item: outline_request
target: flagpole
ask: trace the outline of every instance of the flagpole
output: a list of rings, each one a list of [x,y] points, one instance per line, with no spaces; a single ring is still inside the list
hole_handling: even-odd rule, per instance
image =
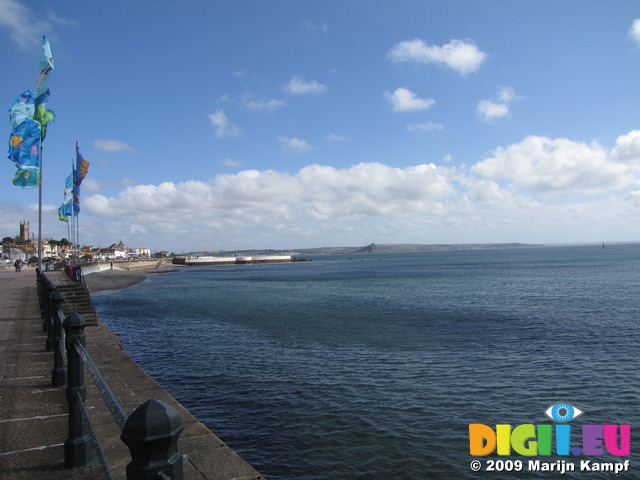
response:
[[[38,258],[37,265],[40,272],[42,272],[42,189],[43,177],[42,173],[43,169],[43,156],[42,137],[40,143],[40,167],[39,190],[39,198],[38,221]]]
[[[77,252],[78,258],[78,262],[80,262],[80,247],[79,228],[79,215],[76,221],[76,237],[78,248],[78,254]]]
[[[76,251],[75,226],[75,172],[74,161],[72,158],[71,164],[72,168],[71,171],[72,181],[71,186],[72,184],[71,211],[71,226],[70,224],[71,232],[72,254],[72,261]]]

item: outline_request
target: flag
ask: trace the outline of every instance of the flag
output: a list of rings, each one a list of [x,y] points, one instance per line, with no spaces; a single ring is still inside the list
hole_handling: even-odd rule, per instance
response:
[[[12,184],[21,188],[25,189],[34,188],[38,186],[40,182],[40,172],[38,171],[21,170],[19,169],[13,179]]]
[[[47,110],[44,104],[39,104],[36,108],[33,119],[40,123],[41,129],[41,139],[44,140],[46,136],[48,123],[49,123],[55,119],[55,113],[51,110]]]
[[[22,188],[32,188],[40,184],[41,141],[46,137],[47,125],[56,118],[54,112],[46,109],[44,103],[49,99],[48,77],[54,69],[54,64],[50,46],[46,36],[43,36],[43,50],[35,92],[28,90],[17,98],[10,111],[10,121],[12,128],[9,141],[9,157],[16,165],[18,169],[11,183]]]
[[[46,136],[48,122],[52,122],[55,117],[54,112],[46,109],[44,104],[50,98],[50,92],[48,86],[48,77],[54,69],[54,64],[49,43],[45,35],[43,38],[43,51],[40,63],[40,67],[37,81],[35,89],[35,110],[33,118],[41,124],[41,137],[43,141]]]
[[[24,121],[24,120],[33,118],[35,113],[35,106],[34,104],[35,100],[33,91],[28,90],[17,97],[10,110],[10,124],[14,129]]]
[[[72,209],[71,205],[73,200],[73,180],[74,176],[73,173],[67,177],[65,181],[64,192],[63,204],[58,210],[59,220],[66,222],[68,221],[68,215],[71,215]]]
[[[76,164],[75,169],[74,184],[76,187],[80,187],[82,180],[87,176],[88,170],[90,164],[82,155],[79,150],[78,142],[76,142]]]
[[[39,171],[40,167],[40,147],[41,137],[40,124],[36,121],[30,118],[25,118],[18,126],[14,128],[10,136],[8,157],[13,161],[18,169],[24,170]]]
[[[64,222],[68,222],[68,217],[73,215],[77,216],[79,212],[79,207],[71,201],[64,203],[58,210],[59,219]]]
[[[67,203],[73,199],[73,175],[69,175],[66,179],[65,181],[64,194],[64,198],[63,203]]]
[[[40,68],[35,89],[35,104],[36,106],[46,102],[50,96],[50,92],[48,86],[48,77],[54,69],[54,63],[49,43],[45,35],[43,37],[43,51],[40,63]]]

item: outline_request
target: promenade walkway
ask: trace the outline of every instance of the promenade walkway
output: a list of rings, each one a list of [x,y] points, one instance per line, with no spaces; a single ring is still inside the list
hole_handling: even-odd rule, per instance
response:
[[[64,469],[64,442],[67,437],[67,406],[64,388],[51,386],[51,371],[53,367],[53,353],[45,350],[46,335],[43,330],[38,304],[35,269],[26,267],[19,273],[9,270],[0,270],[0,478],[15,480],[77,480],[106,478],[100,464],[81,470],[71,471]],[[106,328],[100,325],[86,328],[87,349],[108,384],[128,414],[149,398],[156,398],[174,407],[182,417],[185,427],[178,442],[178,450],[183,456],[185,480],[250,480],[263,479],[258,473],[196,419],[131,360],[122,349],[117,339]],[[113,478],[125,480],[126,464],[130,461],[129,450],[120,439],[120,432],[88,374],[85,374],[87,386],[87,407],[100,440]],[[55,283],[67,282],[60,272],[47,272],[47,276]]]

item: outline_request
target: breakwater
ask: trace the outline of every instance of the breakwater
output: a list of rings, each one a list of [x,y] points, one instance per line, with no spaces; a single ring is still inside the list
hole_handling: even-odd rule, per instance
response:
[[[278,263],[285,262],[306,261],[302,259],[288,255],[261,255],[257,256],[230,256],[226,257],[220,256],[192,256],[174,257],[172,264],[192,266],[197,265],[201,266],[210,265],[252,264],[269,263]]]

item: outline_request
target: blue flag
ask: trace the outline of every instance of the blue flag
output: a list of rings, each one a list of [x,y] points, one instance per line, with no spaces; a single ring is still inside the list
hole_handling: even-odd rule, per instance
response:
[[[78,142],[76,142],[76,160],[74,180],[74,185],[79,188],[83,180],[86,176],[88,172],[89,163],[82,155],[79,150]]]
[[[32,188],[40,184],[40,156],[41,142],[45,138],[48,123],[55,119],[55,114],[46,108],[44,104],[50,96],[48,85],[48,77],[54,69],[54,64],[49,43],[45,35],[43,39],[43,51],[40,63],[38,78],[35,89],[35,93],[30,90],[24,93],[16,99],[10,111],[10,120],[12,131],[9,141],[9,157],[16,165],[18,169],[12,183],[22,188]]]
[[[28,118],[23,121],[12,131],[9,142],[9,151],[8,156],[20,170],[39,171],[40,167],[40,153],[41,127],[40,123],[32,119]]]
[[[45,35],[43,38],[43,51],[40,63],[40,68],[35,89],[35,102],[36,106],[46,102],[50,95],[48,84],[48,77],[54,69],[54,63],[49,43]]]
[[[12,184],[21,188],[25,189],[34,188],[38,186],[40,182],[40,172],[38,171],[18,170],[12,182]]]
[[[75,205],[72,201],[70,201],[63,204],[58,210],[59,219],[64,222],[68,222],[68,217],[74,215],[72,216],[77,216],[79,212],[79,206]]]
[[[24,120],[33,118],[35,113],[34,94],[30,89],[16,98],[13,105],[10,110],[10,123],[13,129],[14,128],[21,124]]]
[[[72,200],[73,196],[73,175],[69,175],[66,179],[65,181],[64,194],[64,198],[63,203],[66,203]]]

